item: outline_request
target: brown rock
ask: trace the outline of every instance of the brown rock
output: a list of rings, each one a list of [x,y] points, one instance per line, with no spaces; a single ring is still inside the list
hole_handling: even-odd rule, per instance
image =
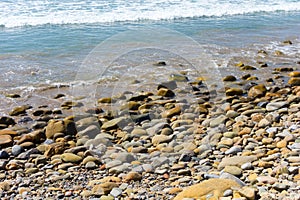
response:
[[[174,195],[172,194],[176,194],[182,191],[182,189],[180,188],[174,187],[176,188],[172,188],[169,190],[169,194]]]
[[[105,194],[105,195],[110,193],[111,191],[114,187],[118,187],[118,184],[114,182],[107,182],[97,185],[95,185],[92,189],[92,193],[95,195],[101,195]]]
[[[293,86],[300,86],[300,77],[293,77],[289,79],[288,84],[292,85]]]
[[[163,118],[170,118],[176,115],[179,115],[181,112],[181,108],[182,107],[176,106],[173,108],[165,111],[161,114]]]
[[[237,80],[235,76],[231,75],[229,75],[225,77],[224,76],[223,81],[227,81],[225,82],[229,81],[228,82],[236,81]]]
[[[232,187],[239,187],[239,184],[232,180],[228,179],[210,179],[204,181],[200,183],[189,187],[185,189],[174,198],[174,200],[182,200],[185,198],[203,199],[207,199],[207,196],[211,196],[210,200],[211,199],[219,199],[219,197],[222,197],[224,191],[231,188]]]
[[[100,98],[98,101],[98,103],[112,103],[115,101],[110,97],[103,97],[105,98]]]
[[[13,140],[11,136],[9,135],[0,135],[0,146],[1,148],[5,148],[11,146],[13,144]]]
[[[61,159],[65,162],[78,163],[82,161],[82,157],[79,156],[72,153],[64,153],[61,155]]]
[[[63,153],[65,149],[64,147],[65,147],[64,143],[55,143],[48,145],[46,148],[46,150],[44,154],[45,157],[48,158],[52,157],[54,155]]]
[[[172,90],[165,88],[160,88],[157,93],[157,95],[165,97],[174,97],[175,95],[175,94]]]
[[[9,115],[13,116],[22,115],[20,114],[25,114],[27,109],[33,108],[31,106],[27,105],[22,105],[24,106],[20,106],[13,108],[13,109],[10,113],[9,111]]]
[[[142,175],[136,172],[130,172],[125,176],[125,180],[126,182],[135,181],[140,181],[142,179]]]
[[[266,88],[263,84],[261,84],[251,87],[249,91],[248,92],[248,96],[253,98],[257,98],[262,97],[266,94],[267,89]]]
[[[17,134],[17,132],[12,130],[6,129],[2,130],[0,130],[0,135],[5,135],[16,136]]]
[[[1,117],[0,118],[0,124],[3,124],[7,126],[16,124],[16,122],[14,121],[15,120],[9,117],[3,116]]]
[[[294,72],[290,72],[289,75],[291,77],[300,77],[300,71],[292,71]]]
[[[257,159],[256,156],[235,156],[231,157],[227,157],[223,158],[221,162],[219,163],[218,168],[220,170],[221,170],[226,166],[237,166],[239,167],[245,163],[250,162],[251,162]]]
[[[47,125],[45,135],[46,133],[46,138],[51,139],[55,134],[56,133],[60,133],[58,132],[64,133],[65,131],[65,127],[63,121],[51,120],[50,120]]]
[[[230,88],[226,90],[226,96],[235,96],[235,95],[239,96],[243,94],[243,90],[239,88]]]
[[[256,198],[256,190],[254,188],[248,187],[244,187],[239,190],[238,191],[240,195],[247,198],[247,200],[255,200]]]

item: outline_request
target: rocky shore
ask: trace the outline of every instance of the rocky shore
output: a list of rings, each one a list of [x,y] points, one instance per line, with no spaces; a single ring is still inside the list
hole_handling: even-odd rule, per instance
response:
[[[205,83],[205,78],[200,77],[193,80],[186,72],[166,76],[165,80],[150,91],[127,91],[117,96],[99,98],[96,106],[87,108],[79,99],[70,99],[64,94],[53,94],[53,98],[61,102],[59,106],[50,109],[47,105],[34,106],[30,105],[20,105],[14,108],[5,116],[0,116],[0,199],[99,199],[103,200],[124,199],[160,199],[189,200],[204,199],[241,200],[268,199],[295,200],[300,199],[300,79],[299,64],[272,68],[265,63],[260,63],[256,66],[251,66],[241,62],[232,66],[239,70],[249,72],[249,74],[240,76],[230,75],[223,77],[224,86],[223,91],[210,90]],[[257,68],[268,72],[270,77],[262,81],[251,73]],[[19,94],[8,94],[6,98],[13,98],[18,102]],[[155,64],[167,65],[167,61]]]

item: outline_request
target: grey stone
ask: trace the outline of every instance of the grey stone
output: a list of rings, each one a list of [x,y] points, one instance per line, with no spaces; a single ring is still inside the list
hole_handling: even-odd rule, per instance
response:
[[[118,160],[114,160],[105,164],[106,168],[109,169],[117,166],[122,165],[122,161]]]
[[[154,159],[152,163],[151,164],[153,168],[156,168],[161,166],[165,164],[168,164],[170,160],[166,157],[160,157],[155,159]]]
[[[91,139],[95,138],[100,132],[100,130],[98,126],[94,125],[91,125],[87,127],[83,130],[77,133],[77,136],[82,137],[86,136]]]
[[[279,109],[287,105],[288,103],[284,101],[279,101],[281,102],[271,102],[266,105],[266,110],[269,111],[274,111]]]
[[[123,153],[118,153],[117,157],[114,159],[121,161],[123,163],[131,163],[131,162],[136,160],[136,159],[132,154],[125,152],[121,152]]]
[[[113,188],[110,193],[110,195],[111,195],[116,198],[117,197],[121,195],[122,193],[122,189],[118,188]]]

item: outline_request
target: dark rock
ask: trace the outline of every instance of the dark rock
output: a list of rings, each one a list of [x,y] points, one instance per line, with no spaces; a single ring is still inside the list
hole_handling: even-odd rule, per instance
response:
[[[225,77],[224,76],[223,81],[231,81],[229,82],[233,81],[236,81],[237,80],[235,76],[231,75],[229,75]]]
[[[22,105],[24,106],[20,106],[13,108],[14,109],[10,112],[9,113],[10,116],[17,116],[22,114],[26,114],[26,110],[31,109],[29,108],[33,108],[31,106],[27,105]]]
[[[152,64],[155,66],[166,66],[167,65],[165,61],[159,61],[159,62]]]
[[[169,82],[164,82],[158,85],[157,90],[161,89],[159,88],[164,88],[172,90],[176,89],[177,87],[176,81],[167,81]]]
[[[0,150],[0,159],[8,159],[10,157],[8,153],[4,150]]]

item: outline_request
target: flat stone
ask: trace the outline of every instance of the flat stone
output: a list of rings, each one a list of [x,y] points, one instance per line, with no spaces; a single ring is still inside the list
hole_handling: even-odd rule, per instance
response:
[[[176,115],[179,115],[181,112],[181,107],[179,106],[175,106],[175,107],[165,111],[161,114],[162,118],[170,118]]]
[[[239,194],[243,197],[246,197],[247,199],[248,200],[255,200],[256,198],[256,190],[254,188],[248,187],[244,187],[238,190]]]
[[[131,162],[136,160],[136,159],[132,154],[125,152],[121,152],[123,153],[118,153],[117,157],[114,159],[121,161],[123,163],[131,163]]]
[[[154,146],[158,146],[157,145],[162,143],[166,143],[170,142],[173,138],[173,136],[171,135],[156,135],[152,137],[152,143]]]
[[[260,176],[255,179],[260,183],[271,184],[272,184],[276,183],[278,180],[276,178],[269,176]]]
[[[140,181],[142,179],[142,175],[140,173],[136,172],[129,172],[125,177],[125,181],[129,182],[132,181]]]
[[[215,127],[219,126],[221,124],[225,124],[225,122],[227,119],[228,118],[224,115],[221,115],[217,117],[212,119],[210,122],[210,127],[214,128]]]
[[[226,90],[226,96],[235,96],[235,95],[239,96],[243,94],[244,92],[242,89],[238,88],[230,88]]]
[[[29,108],[33,108],[32,107],[28,105],[24,105],[22,106],[18,106],[13,108],[13,110],[9,112],[9,115],[12,116],[17,116],[22,114],[26,114],[26,110],[31,109]]]
[[[225,152],[226,155],[230,155],[228,154],[233,155],[234,155],[240,152],[242,152],[242,147],[240,146],[234,146],[232,147],[226,151]]]
[[[101,128],[107,131],[114,129],[121,128],[125,127],[127,125],[127,121],[129,121],[124,117],[118,117],[120,118],[116,118],[111,120],[104,123]]]
[[[78,132],[77,135],[78,137],[82,137],[86,136],[91,139],[93,139],[100,133],[100,129],[99,126],[93,125],[91,125],[87,127],[83,130]]]
[[[274,111],[279,109],[287,105],[288,103],[284,101],[280,101],[282,102],[271,102],[266,105],[266,110],[270,112],[270,111]]]
[[[118,186],[118,184],[113,182],[105,182],[107,183],[98,184],[100,185],[95,185],[92,189],[93,196],[94,195],[101,195],[105,194],[106,195],[110,193],[113,188],[117,188]]]
[[[236,176],[240,176],[242,173],[242,169],[240,167],[234,166],[225,166],[225,169],[224,167],[223,171],[233,175]]]
[[[217,199],[222,196],[224,191],[231,188],[232,187],[239,187],[239,186],[235,181],[226,179],[213,179],[215,178],[207,180],[195,185],[193,185],[185,189],[177,195],[174,199],[175,200],[183,200],[186,198],[202,199],[206,199],[208,195],[209,196],[215,199]]]
[[[227,157],[223,158],[221,162],[219,163],[218,168],[220,170],[221,170],[226,166],[239,166],[239,168],[242,164],[254,161],[257,159],[256,156],[234,156],[232,157]]]
[[[13,140],[11,136],[9,135],[0,135],[0,144],[1,148],[5,148],[11,146],[13,144]]]
[[[72,153],[64,153],[61,155],[61,159],[65,162],[78,163],[82,161],[82,157],[79,156]]]

